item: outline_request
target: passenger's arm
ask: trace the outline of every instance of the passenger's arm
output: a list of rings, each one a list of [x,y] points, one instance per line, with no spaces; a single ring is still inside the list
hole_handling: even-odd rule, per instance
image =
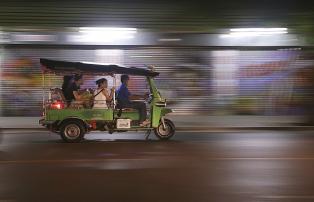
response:
[[[106,90],[104,90],[102,91],[103,95],[105,95],[107,101],[111,101],[113,98],[114,92],[114,88],[112,88],[111,91],[110,96]]]
[[[82,100],[82,96],[77,92],[79,91],[73,91],[73,94],[75,98],[75,100],[80,101]]]
[[[141,95],[133,95],[133,94],[129,96],[129,99],[132,100],[137,100],[145,98]]]
[[[133,95],[133,94],[129,96],[130,100],[134,100],[145,99],[149,96],[148,95],[146,92],[144,95]]]

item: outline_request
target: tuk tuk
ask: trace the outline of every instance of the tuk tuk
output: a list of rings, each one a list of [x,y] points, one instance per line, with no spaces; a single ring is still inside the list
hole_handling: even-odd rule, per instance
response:
[[[155,84],[154,78],[160,74],[152,69],[147,69],[131,67],[129,68],[116,65],[109,65],[92,63],[78,62],[61,61],[46,59],[40,59],[43,76],[43,116],[39,123],[51,131],[59,134],[64,141],[71,143],[83,141],[85,134],[94,131],[106,131],[111,134],[115,132],[138,131],[146,131],[146,137],[153,131],[160,140],[169,140],[175,133],[175,126],[171,120],[165,118],[165,115],[173,111],[166,107],[166,100],[162,97]],[[109,103],[107,109],[94,108],[90,106],[78,106],[68,105],[60,88],[48,89],[45,86],[47,74],[60,75],[60,76],[78,74],[94,76],[106,76],[110,75],[113,79],[113,84],[116,85],[116,75],[124,74],[138,76],[142,76],[146,78],[149,89],[149,95],[146,101],[149,114],[148,116],[150,121],[149,125],[143,126],[139,126],[139,111],[134,109],[117,107],[117,101],[115,93],[111,103]],[[52,96],[58,94],[61,96]]]

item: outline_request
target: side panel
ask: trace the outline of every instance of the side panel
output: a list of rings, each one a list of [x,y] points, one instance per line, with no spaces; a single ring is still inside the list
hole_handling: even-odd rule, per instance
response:
[[[152,127],[154,128],[158,127],[161,117],[162,108],[160,107],[154,106],[155,101],[154,103],[153,101],[152,111],[151,109],[152,117]]]
[[[50,121],[63,120],[69,117],[77,117],[83,120],[113,120],[113,110],[111,109],[64,109],[60,110],[47,110],[46,115],[46,121]]]
[[[152,93],[154,98],[151,104],[151,117],[152,127],[156,128],[159,124],[159,123],[161,116],[161,108],[156,106],[155,105],[156,102],[161,101],[161,97],[160,94],[159,94],[154,81],[151,77],[147,77],[147,80],[149,84],[151,93]]]
[[[132,121],[137,120],[139,120],[139,112],[136,110],[129,112],[125,111],[127,112],[122,112],[121,117],[119,118],[124,118],[134,120]],[[118,118],[118,117],[117,115],[119,110],[115,110],[115,117]]]

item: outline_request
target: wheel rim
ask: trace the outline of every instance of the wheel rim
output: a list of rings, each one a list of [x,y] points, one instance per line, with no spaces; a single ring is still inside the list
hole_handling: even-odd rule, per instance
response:
[[[161,136],[165,137],[170,135],[171,133],[171,126],[170,126],[166,123],[165,122],[165,127],[164,129],[163,124],[160,124],[158,128],[158,132],[160,135]]]
[[[79,137],[81,131],[79,127],[80,126],[78,126],[75,124],[70,124],[66,126],[64,132],[64,133],[66,137],[66,138],[71,139],[75,139]]]

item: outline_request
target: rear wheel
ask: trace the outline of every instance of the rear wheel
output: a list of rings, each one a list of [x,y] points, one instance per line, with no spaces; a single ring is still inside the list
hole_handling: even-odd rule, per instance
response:
[[[168,119],[164,119],[165,128],[161,121],[160,123],[156,129],[154,129],[155,135],[161,140],[167,140],[171,138],[175,133],[175,126],[172,121]]]
[[[72,143],[79,142],[83,139],[86,132],[84,125],[85,124],[78,120],[69,120],[62,124],[60,128],[60,133],[62,138],[65,142]]]

